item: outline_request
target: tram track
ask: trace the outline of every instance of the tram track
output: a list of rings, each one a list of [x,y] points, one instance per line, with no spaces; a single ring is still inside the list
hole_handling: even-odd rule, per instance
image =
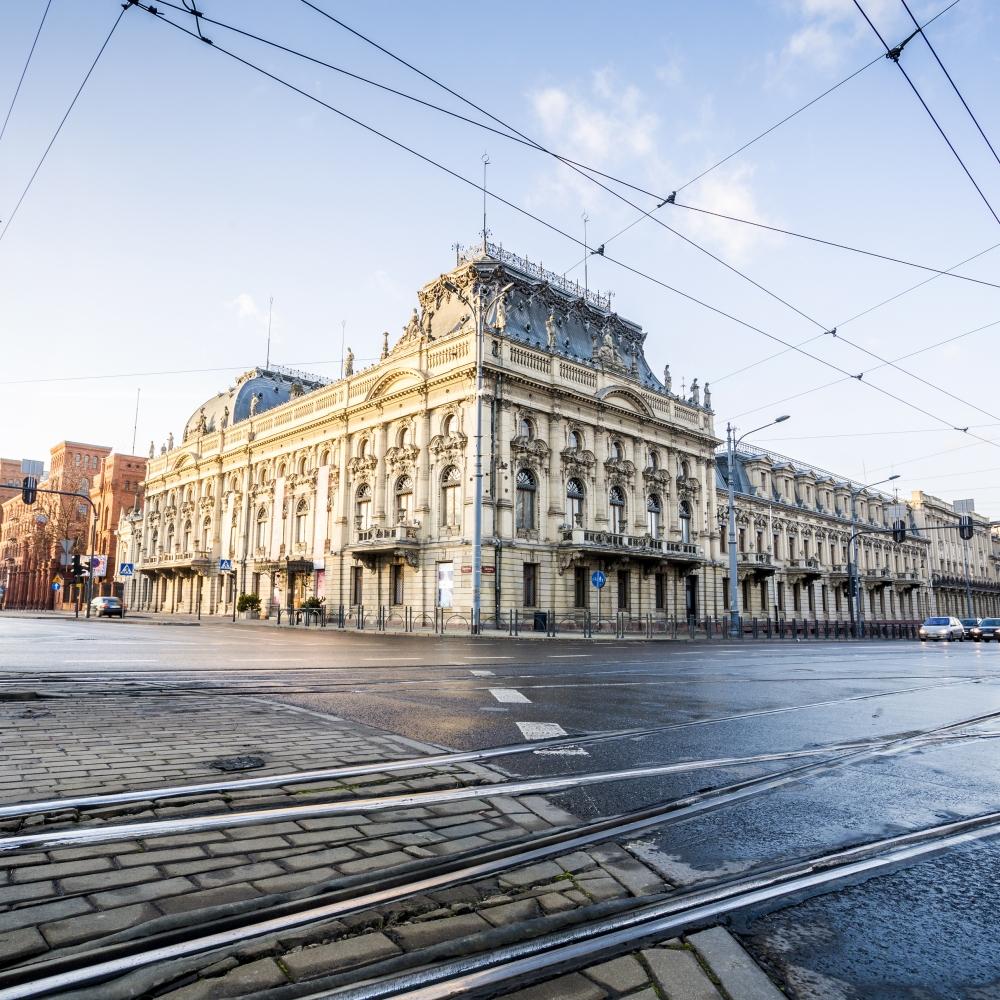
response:
[[[28,964],[0,973],[0,1000],[37,996],[100,981],[161,962],[179,961],[319,921],[325,921],[426,892],[471,881],[600,842],[632,836],[641,831],[695,816],[866,759],[919,748],[955,731],[998,718],[1000,712],[992,712],[901,737],[879,745],[843,752],[831,759],[799,765],[783,771],[746,780],[579,827],[554,832],[487,851],[471,851],[444,861],[418,862],[390,872],[382,881],[355,882],[322,898],[314,896],[257,909],[224,926],[189,928],[171,940],[144,938],[46,962]],[[348,803],[355,812],[366,809],[364,799]],[[982,817],[958,823],[987,823]],[[957,835],[958,824],[944,825]],[[405,988],[430,988],[425,982]],[[133,835],[140,824],[132,824]],[[954,738],[971,738],[960,733]]]

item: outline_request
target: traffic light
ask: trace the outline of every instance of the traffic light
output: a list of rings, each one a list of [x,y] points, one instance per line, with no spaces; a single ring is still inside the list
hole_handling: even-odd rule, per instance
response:
[[[22,482],[22,500],[24,504],[28,505],[35,504],[37,497],[37,481],[35,477],[31,476],[25,476]]]
[[[72,575],[75,580],[79,580],[83,574],[83,569],[80,555],[73,555],[71,571]]]
[[[893,522],[892,533],[893,541],[897,543],[901,543],[905,541],[906,537],[906,532],[905,523],[901,520],[897,520]]]
[[[962,515],[959,520],[959,535],[962,540],[969,540],[973,538],[974,532],[972,518],[968,515]]]

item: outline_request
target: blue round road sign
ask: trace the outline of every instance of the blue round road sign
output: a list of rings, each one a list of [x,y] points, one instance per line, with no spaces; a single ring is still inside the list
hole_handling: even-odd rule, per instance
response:
[[[604,587],[607,581],[605,573],[599,570],[593,573],[591,579],[592,583],[595,588],[600,589]]]
[[[53,582],[51,585],[51,589],[54,591],[59,591],[61,587],[60,583],[58,582]]]

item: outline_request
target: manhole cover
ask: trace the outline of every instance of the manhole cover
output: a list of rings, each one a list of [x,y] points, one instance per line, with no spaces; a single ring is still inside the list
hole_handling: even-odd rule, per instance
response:
[[[215,769],[227,772],[243,771],[261,768],[266,764],[262,757],[250,755],[242,755],[238,756],[218,759],[211,762],[209,766]]]

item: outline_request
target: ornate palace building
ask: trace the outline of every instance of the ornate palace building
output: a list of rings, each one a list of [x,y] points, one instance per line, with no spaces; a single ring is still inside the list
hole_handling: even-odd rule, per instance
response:
[[[727,600],[725,457],[719,458],[709,388],[674,392],[669,367],[659,379],[645,362],[643,329],[611,311],[609,297],[586,290],[492,244],[460,252],[455,268],[421,288],[412,316],[393,346],[386,332],[380,361],[356,373],[348,351],[343,378],[333,383],[277,368],[253,370],[193,412],[178,443],[171,439],[149,462],[143,509],[120,518],[118,562],[135,562],[138,574],[125,593],[130,605],[155,610],[230,614],[240,593],[259,594],[265,610],[319,598],[330,608],[408,607],[421,617],[442,608],[468,617],[473,591],[477,329],[483,328],[482,449],[483,625],[513,610],[552,610],[561,621],[581,613],[699,617],[723,614]],[[892,499],[797,461],[741,449],[736,470],[742,597],[746,615],[849,620],[845,550],[853,490],[862,527],[884,526]],[[912,535],[900,546],[883,533],[863,538],[861,564],[867,616],[880,620],[917,618],[932,609],[929,544],[911,510],[903,512]],[[608,579],[600,593],[590,581],[597,569]]]

